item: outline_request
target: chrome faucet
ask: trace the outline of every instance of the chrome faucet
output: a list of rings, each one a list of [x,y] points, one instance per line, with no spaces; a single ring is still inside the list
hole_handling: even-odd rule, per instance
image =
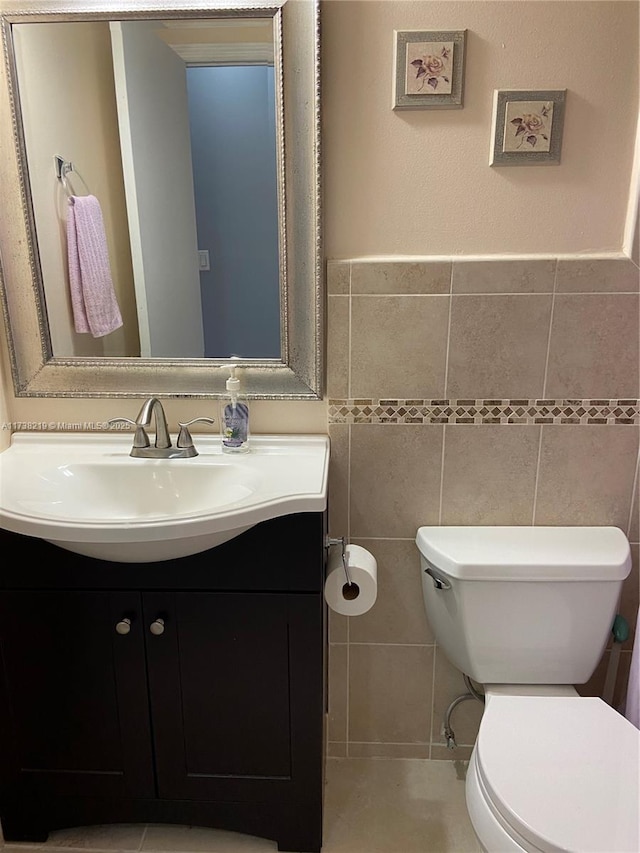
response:
[[[188,427],[197,422],[214,423],[214,419],[206,417],[195,418],[185,423],[179,422],[180,430],[175,448],[172,445],[164,409],[159,399],[151,396],[143,405],[135,421],[128,418],[118,417],[109,420],[108,424],[127,423],[133,426],[135,430],[133,444],[130,456],[140,458],[166,459],[179,458],[190,458],[198,455]],[[147,431],[151,426],[153,419],[155,423],[155,432],[154,447],[151,446]]]
[[[135,421],[137,427],[141,427],[145,434],[147,429],[151,426],[152,417],[155,418],[155,433],[154,450],[168,450],[171,446],[171,442],[165,414],[163,407],[159,399],[155,397],[150,397],[143,405]],[[162,458],[165,458],[162,454],[153,454]],[[145,448],[150,444],[147,437],[147,444]]]

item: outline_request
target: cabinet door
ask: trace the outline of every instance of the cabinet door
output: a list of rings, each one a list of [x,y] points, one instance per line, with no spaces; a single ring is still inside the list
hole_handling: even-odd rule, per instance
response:
[[[138,592],[4,591],[0,593],[0,636],[2,667],[0,678],[0,782],[4,798],[51,795],[74,796],[153,796],[154,788],[143,635]],[[120,625],[120,634],[115,627],[125,619],[131,621]]]
[[[268,799],[291,782],[289,624],[287,595],[254,593],[145,593],[144,610],[149,627],[158,617],[164,621],[164,633],[155,635],[147,631],[147,653],[159,796],[164,798],[242,800],[249,798]]]

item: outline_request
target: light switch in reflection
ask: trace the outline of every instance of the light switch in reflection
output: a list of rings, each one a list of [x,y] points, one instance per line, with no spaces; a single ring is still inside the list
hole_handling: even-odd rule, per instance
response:
[[[210,265],[209,250],[198,250],[199,262],[199,271],[210,271]]]

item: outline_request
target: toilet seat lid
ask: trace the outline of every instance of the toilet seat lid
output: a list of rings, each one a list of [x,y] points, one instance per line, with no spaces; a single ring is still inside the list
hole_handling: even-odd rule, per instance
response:
[[[490,698],[483,716],[476,744],[477,768],[492,804],[506,822],[535,848],[544,852],[575,851],[582,853],[638,851],[640,846],[640,731],[612,708],[598,698],[533,696],[495,696]]]

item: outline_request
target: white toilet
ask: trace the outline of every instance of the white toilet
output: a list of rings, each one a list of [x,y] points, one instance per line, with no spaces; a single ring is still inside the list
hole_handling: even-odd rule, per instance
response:
[[[640,849],[640,731],[601,699],[580,697],[572,685],[587,682],[598,664],[610,635],[622,584],[631,569],[630,546],[620,529],[609,527],[420,527],[415,541],[421,554],[423,592],[427,616],[438,643],[451,662],[485,690],[485,708],[466,777],[466,805],[478,839],[489,853],[520,851],[552,853],[637,853]]]

